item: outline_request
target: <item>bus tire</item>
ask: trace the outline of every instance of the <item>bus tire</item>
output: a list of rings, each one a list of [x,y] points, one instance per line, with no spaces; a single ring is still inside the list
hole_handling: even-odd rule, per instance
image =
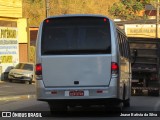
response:
[[[61,104],[50,102],[48,102],[50,110],[50,113],[53,114],[61,114],[62,112],[62,114],[66,112],[67,112],[67,105]]]
[[[130,99],[129,98],[123,101],[124,107],[130,107]]]

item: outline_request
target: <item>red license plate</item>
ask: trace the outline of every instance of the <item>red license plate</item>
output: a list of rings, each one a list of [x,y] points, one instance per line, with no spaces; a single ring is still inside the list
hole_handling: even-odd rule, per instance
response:
[[[84,96],[84,91],[70,91],[69,94],[69,96]]]

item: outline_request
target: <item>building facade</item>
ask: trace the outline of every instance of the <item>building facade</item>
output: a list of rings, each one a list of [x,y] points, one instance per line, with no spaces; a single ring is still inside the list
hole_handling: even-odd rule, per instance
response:
[[[6,79],[5,78],[5,73],[8,73],[10,69],[18,63],[21,62],[28,62],[29,45],[28,47],[29,40],[27,19],[22,17],[22,0],[0,0],[0,80]]]

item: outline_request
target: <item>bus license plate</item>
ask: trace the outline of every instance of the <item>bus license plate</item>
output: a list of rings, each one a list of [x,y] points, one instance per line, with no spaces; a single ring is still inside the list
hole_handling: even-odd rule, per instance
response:
[[[69,96],[84,96],[84,91],[69,91]]]
[[[71,90],[69,91],[65,91],[65,96],[69,96],[67,97],[72,96],[89,96],[89,91],[87,90]]]

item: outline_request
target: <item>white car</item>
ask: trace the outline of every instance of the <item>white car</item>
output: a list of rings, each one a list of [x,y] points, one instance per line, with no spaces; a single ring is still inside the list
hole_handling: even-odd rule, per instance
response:
[[[8,78],[11,83],[13,80],[20,81],[24,81],[25,83],[28,82],[29,84],[33,84],[32,83],[34,76],[34,64],[30,63],[19,63],[12,69],[11,69],[8,75]]]

